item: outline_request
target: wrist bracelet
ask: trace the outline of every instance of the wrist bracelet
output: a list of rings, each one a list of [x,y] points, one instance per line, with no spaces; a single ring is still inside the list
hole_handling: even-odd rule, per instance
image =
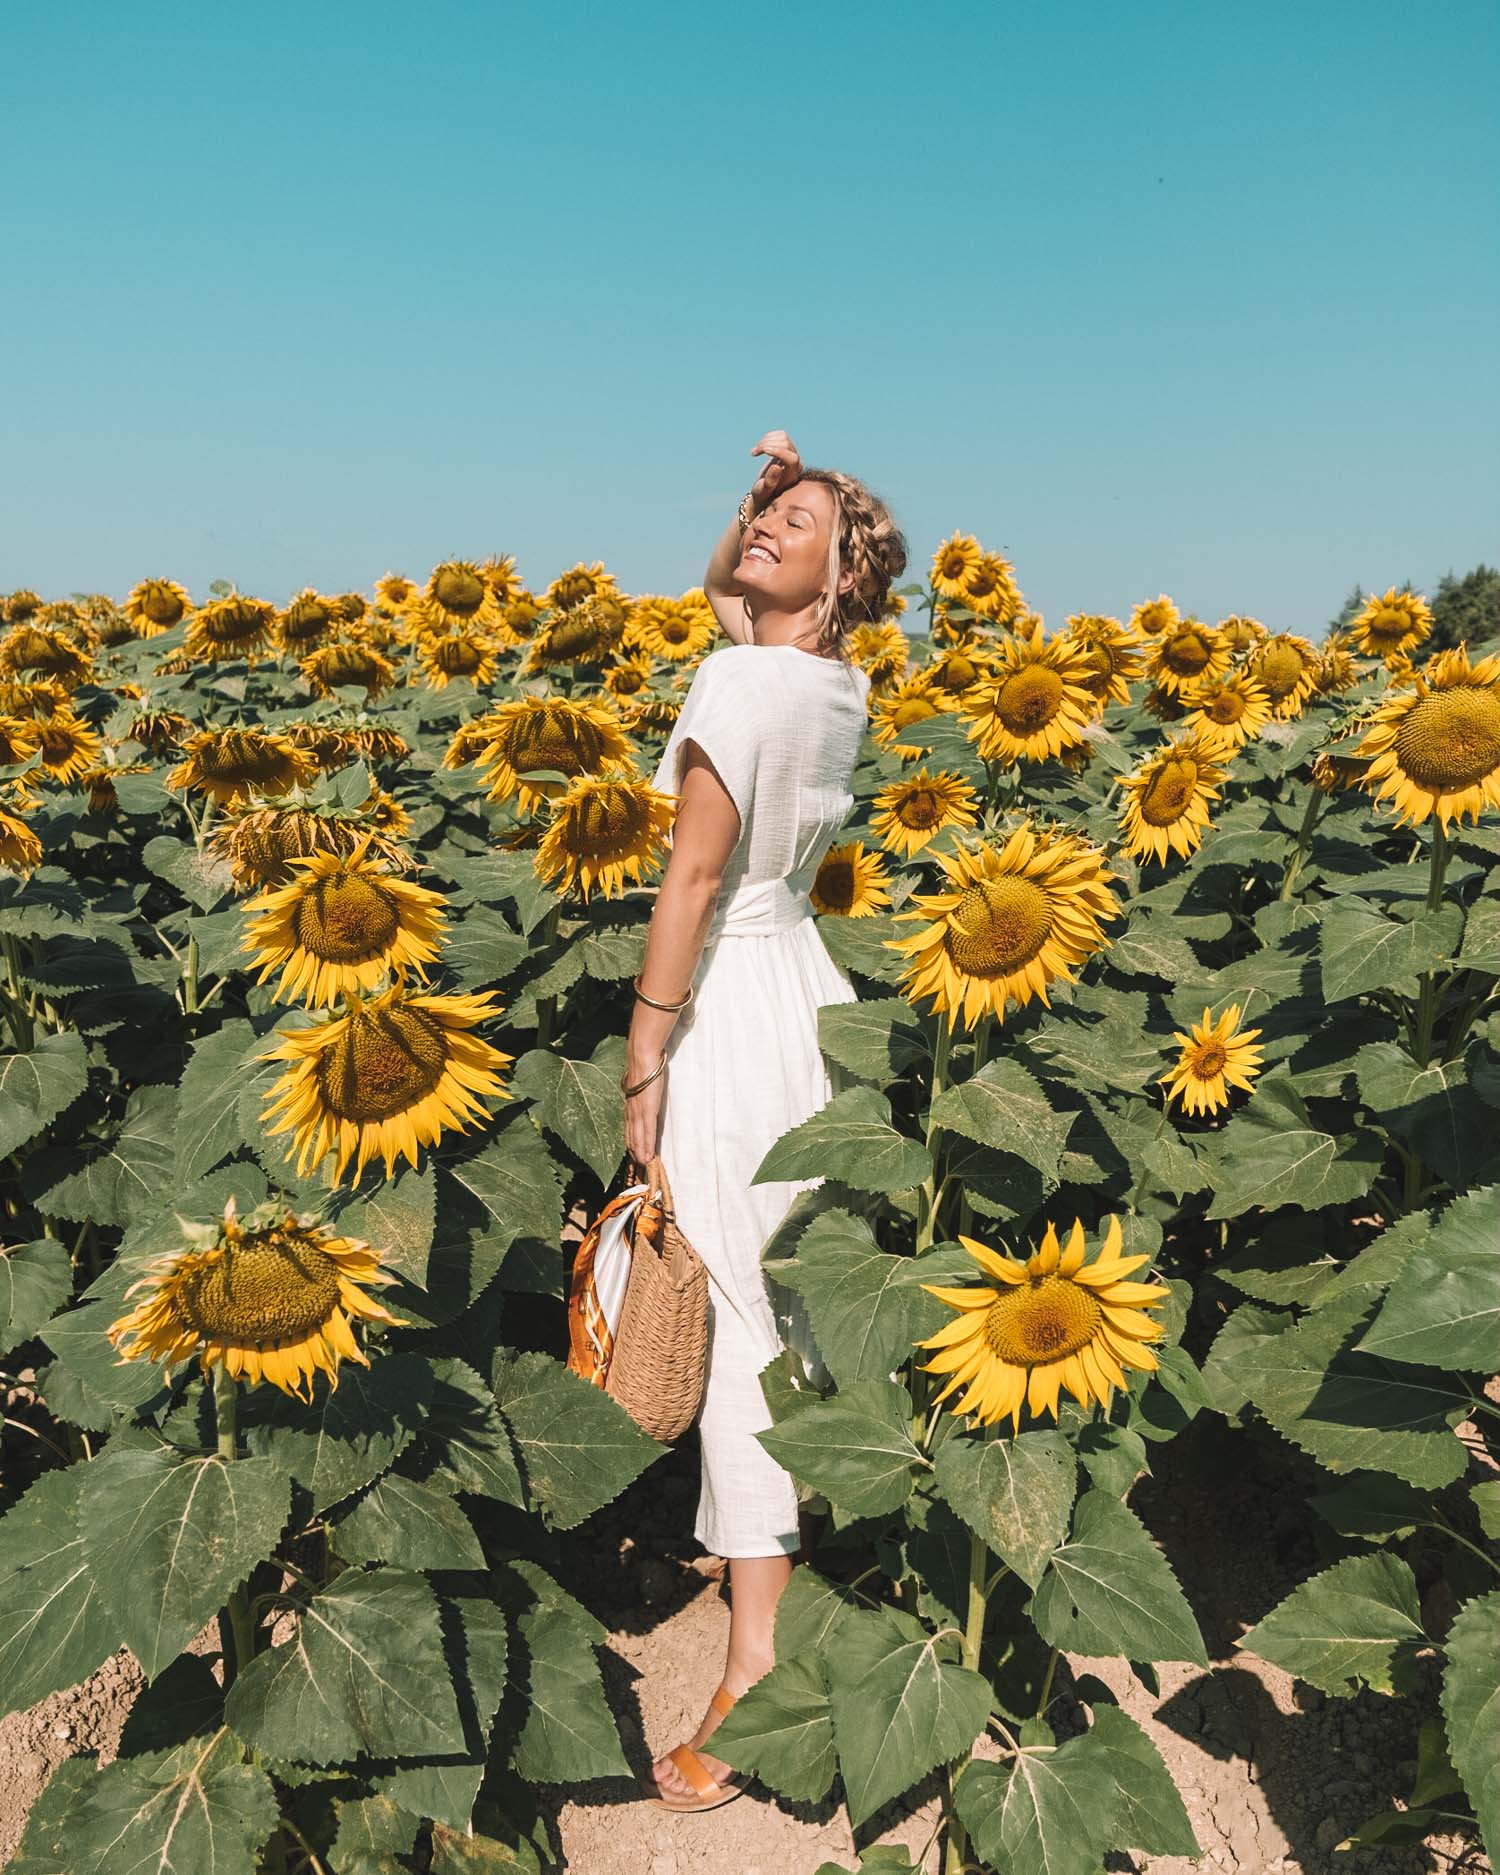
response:
[[[663,1072],[667,1064],[667,1057],[665,1049],[658,1064],[646,1077],[632,1085],[622,1077],[620,1084],[623,1092],[627,1098],[639,1093]]]
[[[633,986],[638,997],[654,1008],[669,1011],[678,1011],[685,1007],[693,1000],[694,987],[691,983],[684,998],[677,1002],[657,1000],[647,995],[641,987],[639,973],[633,980]]]
[[[754,505],[752,493],[747,492],[742,499],[737,514],[741,537],[754,520],[756,511]]]

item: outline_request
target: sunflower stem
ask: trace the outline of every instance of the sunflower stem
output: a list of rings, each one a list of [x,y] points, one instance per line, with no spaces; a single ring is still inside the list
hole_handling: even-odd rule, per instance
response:
[[[914,1249],[914,1256],[920,1256],[933,1243],[940,1196],[947,1179],[939,1180],[936,1138],[940,1128],[933,1119],[933,1109],[944,1087],[948,1065],[950,1033],[945,1016],[938,1014],[929,1099],[924,1138],[932,1169],[920,1189],[919,1214]],[[918,1352],[915,1348],[907,1361],[908,1391],[913,1403],[911,1438],[925,1447],[927,1435],[925,1420],[932,1380],[923,1373]]]
[[[1038,1720],[1044,1719],[1047,1706],[1050,1698],[1052,1685],[1060,1650],[1054,1647],[1051,1651],[1035,1714]]]
[[[1431,1060],[1433,1035],[1439,1000],[1437,972],[1431,971],[1421,974],[1413,1055],[1418,1068],[1426,1067]],[[1440,821],[1434,820],[1433,824],[1427,909],[1430,914],[1436,913],[1440,907],[1449,851],[1447,839]]]
[[[221,1642],[225,1640],[224,1629],[228,1631],[224,1654],[225,1690],[254,1657],[254,1634],[250,1618],[247,1587],[241,1582],[230,1594],[221,1619]],[[215,1370],[214,1390],[218,1456],[226,1463],[237,1459],[237,1416],[238,1382],[221,1363]]]
[[[989,1585],[988,1578],[989,1549],[981,1536],[971,1533],[968,1585],[967,1616],[962,1645],[962,1663],[972,1671],[978,1671]],[[966,1829],[952,1809],[953,1792],[973,1754],[967,1751],[960,1762],[949,1770],[948,1779],[949,1832],[945,1848],[944,1875],[961,1875],[969,1847]],[[982,1427],[979,1437],[986,1440],[998,1434],[997,1422]]]
[[[1287,861],[1278,898],[1278,902],[1288,902],[1292,896],[1309,852],[1312,834],[1319,815],[1328,799],[1321,790],[1312,787],[1293,851]]]
[[[6,968],[6,985],[11,1001],[9,1017],[18,1052],[29,1052],[34,1044],[34,1029],[31,1012],[24,985],[21,978],[18,941],[13,933],[0,934],[0,947],[3,951]]]
[[[538,999],[537,1008],[538,1032],[537,1047],[550,1048],[555,1028],[558,998],[556,994]],[[541,930],[541,944],[545,947],[550,946],[556,939],[562,913],[562,900],[557,899],[542,921]]]

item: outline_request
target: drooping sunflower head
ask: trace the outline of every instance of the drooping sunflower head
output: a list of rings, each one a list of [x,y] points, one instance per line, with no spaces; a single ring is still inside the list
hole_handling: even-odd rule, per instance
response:
[[[975,537],[957,531],[940,544],[933,556],[930,579],[934,592],[944,598],[965,602],[971,582],[979,577],[983,553]]]
[[[345,1013],[297,1030],[279,1031],[280,1045],[260,1058],[293,1063],[271,1089],[261,1121],[269,1137],[291,1130],[299,1176],[333,1156],[332,1183],[337,1184],[352,1157],[356,1185],[369,1159],[380,1156],[389,1180],[398,1154],[416,1168],[420,1146],[434,1144],[445,1130],[466,1130],[485,1115],[481,1097],[513,1098],[499,1074],[514,1059],[470,1033],[479,1022],[499,1013],[494,991],[450,996],[418,994],[399,983],[373,997],[347,996]]]
[[[262,1205],[240,1222],[232,1194],[218,1226],[198,1227],[182,1219],[185,1247],[155,1260],[125,1295],[146,1291],[144,1299],[106,1330],[122,1362],[141,1358],[161,1363],[165,1371],[195,1356],[204,1375],[217,1366],[254,1387],[265,1381],[310,1404],[315,1373],[322,1371],[335,1389],[341,1360],[370,1365],[352,1330],[353,1321],[405,1325],[367,1292],[370,1287],[394,1282],[367,1241],[336,1236],[313,1218]]]
[[[931,772],[925,767],[879,790],[873,798],[870,827],[887,848],[907,860],[921,851],[946,827],[971,827],[976,825],[980,803],[975,788],[961,775],[952,771]]]
[[[1342,640],[1330,639],[1319,662],[1314,686],[1319,695],[1332,695],[1351,689],[1360,681],[1361,671],[1354,656]]]
[[[1264,640],[1268,634],[1265,627],[1259,620],[1247,615],[1231,615],[1219,621],[1217,629],[1221,639],[1235,657],[1243,656]]]
[[[440,690],[456,679],[466,679],[477,688],[487,686],[493,682],[499,661],[499,647],[488,635],[472,631],[459,631],[446,635],[433,637],[422,635],[417,642],[418,663],[429,688]]]
[[[276,635],[277,646],[284,652],[299,657],[305,655],[324,642],[335,624],[332,602],[311,588],[306,588],[293,599],[278,617]]]
[[[524,588],[518,573],[516,556],[511,554],[489,556],[481,565],[481,571],[497,605],[503,607],[519,595]]]
[[[1146,660],[1145,673],[1159,688],[1174,694],[1212,680],[1228,670],[1231,652],[1216,632],[1199,620],[1187,618],[1155,635]]]
[[[0,715],[0,768],[19,765],[30,760],[40,745],[38,725],[33,720],[13,715]]]
[[[192,611],[192,601],[187,589],[174,581],[166,579],[143,579],[132,589],[125,603],[125,612],[141,637],[156,636],[183,622]]]
[[[157,756],[173,755],[194,732],[195,726],[191,718],[178,711],[143,708],[130,717],[125,736]]]
[[[502,642],[511,647],[527,644],[534,636],[546,609],[534,595],[522,592],[500,608],[499,626]]]
[[[445,631],[472,627],[481,629],[496,621],[498,608],[482,567],[474,562],[454,560],[441,563],[432,570],[424,590],[423,624],[428,630]]]
[[[13,679],[33,678],[53,681],[67,691],[72,691],[91,674],[93,658],[59,630],[33,623],[22,623],[12,627],[0,641],[0,675]]]
[[[995,661],[989,643],[973,637],[965,644],[952,644],[941,646],[921,669],[921,676],[930,691],[941,693],[952,708],[981,682],[996,675]]]
[[[988,551],[981,554],[978,567],[969,578],[961,595],[965,603],[993,625],[1008,626],[1025,610],[1025,600],[1016,580],[1012,564],[1001,555]]]
[[[1188,1114],[1215,1112],[1228,1106],[1230,1085],[1250,1091],[1262,1065],[1262,1049],[1255,1044],[1261,1030],[1239,1028],[1240,1004],[1230,1004],[1216,1021],[1206,1006],[1200,1023],[1190,1025],[1190,1033],[1175,1032],[1174,1038],[1180,1045],[1179,1057],[1167,1074],[1159,1078],[1167,1088],[1167,1106],[1177,1099]]]
[[[1133,610],[1130,621],[1130,628],[1143,638],[1155,638],[1175,630],[1181,622],[1181,614],[1172,600],[1163,593],[1155,599],[1139,602]]]
[[[1088,686],[1089,668],[1083,648],[1063,635],[1046,641],[1039,629],[1027,637],[1007,637],[999,649],[993,675],[980,681],[962,700],[959,713],[981,755],[1009,767],[1020,762],[1042,762],[1085,739],[1099,704]]]
[[[946,876],[946,890],[912,897],[913,909],[895,914],[898,920],[916,920],[918,927],[909,937],[886,940],[886,946],[906,954],[902,988],[909,1001],[930,997],[933,1012],[947,1014],[950,1032],[961,1015],[967,1028],[984,1012],[1003,1022],[1008,1001],[1023,1006],[1036,997],[1048,1004],[1047,985],[1060,978],[1071,981],[1078,966],[1107,943],[1101,925],[1121,915],[1102,851],[1076,836],[1025,824],[1015,829],[998,849],[985,840],[936,857]]]
[[[1316,688],[1320,658],[1309,639],[1296,634],[1282,633],[1267,638],[1250,657],[1246,667],[1249,673],[1265,690],[1270,702],[1272,716],[1278,720],[1289,720],[1299,715]]]
[[[890,904],[889,880],[883,855],[876,851],[866,852],[864,842],[858,840],[832,845],[823,856],[809,890],[809,895],[816,913],[838,916],[873,916],[879,908]]]
[[[0,867],[18,873],[28,873],[41,863],[43,851],[40,840],[27,823],[21,817],[0,806]]]
[[[6,597],[3,608],[3,615],[6,622],[12,624],[30,621],[41,610],[43,602],[39,594],[30,589],[16,589]]]
[[[650,655],[643,650],[624,653],[604,672],[601,681],[605,690],[618,701],[633,699],[645,690],[652,677],[653,667]]]
[[[870,676],[872,690],[882,690],[900,681],[907,673],[910,652],[909,639],[902,627],[894,622],[883,622],[855,626],[848,635],[847,646],[851,660]]]
[[[556,614],[531,641],[521,670],[530,677],[564,665],[593,667],[606,664],[623,645],[629,613],[618,596],[607,592],[582,601]],[[657,638],[641,641],[656,654]]]
[[[1122,627],[1117,619],[1108,616],[1079,614],[1068,616],[1068,638],[1080,648],[1088,674],[1083,681],[1101,708],[1111,703],[1126,704],[1130,698],[1130,686],[1141,674],[1140,640],[1132,628]]]
[[[488,747],[495,742],[500,722],[492,712],[461,723],[450,739],[440,765],[450,771],[477,764]]]
[[[264,891],[246,905],[247,923],[242,945],[259,965],[258,983],[280,968],[281,976],[275,992],[277,999],[327,1007],[346,991],[374,988],[388,972],[398,975],[411,971],[425,978],[425,966],[439,955],[445,914],[441,895],[395,875],[369,852],[374,832],[366,832],[348,855],[324,852],[287,861],[297,877],[286,885]]]
[[[1368,763],[1363,781],[1376,802],[1391,801],[1399,823],[1416,825],[1435,816],[1445,831],[1453,818],[1477,820],[1484,808],[1500,808],[1500,655],[1491,655],[1471,664],[1465,645],[1430,658],[1408,685],[1392,689],[1370,717],[1356,754]]]
[[[478,759],[492,801],[502,803],[516,796],[519,814],[529,818],[544,800],[556,797],[566,784],[543,779],[527,780],[531,771],[554,770],[570,779],[599,773],[606,761],[633,765],[634,747],[613,710],[600,699],[577,699],[553,696],[513,698],[492,711],[493,739]]]
[[[1181,693],[1173,693],[1153,684],[1141,697],[1141,707],[1155,719],[1164,723],[1174,723],[1182,721],[1187,715],[1187,704]]]
[[[1188,707],[1188,720],[1196,730],[1205,748],[1228,756],[1261,733],[1270,718],[1270,703],[1263,686],[1253,680],[1245,671],[1236,669],[1180,694]]]
[[[880,696],[870,695],[869,704],[871,734],[877,743],[903,760],[918,760],[928,752],[923,744],[903,741],[901,733],[942,714],[954,712],[957,700],[928,682],[925,671],[918,671]]]
[[[1394,586],[1381,596],[1371,596],[1360,613],[1349,626],[1349,637],[1364,655],[1385,658],[1397,653],[1409,656],[1432,629],[1433,615],[1423,596],[1407,591],[1399,591]]]
[[[354,746],[367,762],[375,766],[391,765],[407,760],[412,754],[411,746],[401,733],[388,725],[359,719],[349,726],[347,733]]]
[[[166,778],[166,787],[187,789],[206,795],[221,806],[257,794],[280,794],[312,782],[318,771],[316,762],[283,733],[251,727],[198,730],[183,747],[183,760]]]
[[[361,639],[341,639],[328,644],[300,660],[298,667],[317,696],[328,697],[340,686],[358,685],[363,687],[368,701],[394,687],[398,675],[395,665],[373,646]]]
[[[914,1344],[937,1351],[923,1370],[950,1375],[934,1403],[964,1387],[950,1411],[976,1415],[987,1425],[1008,1417],[1019,1432],[1023,1405],[1035,1419],[1048,1412],[1057,1420],[1059,1395],[1064,1387],[1085,1411],[1096,1403],[1108,1410],[1115,1390],[1128,1388],[1127,1369],[1154,1370],[1160,1363],[1146,1344],[1164,1334],[1164,1323],[1145,1312],[1165,1304],[1170,1292],[1161,1283],[1126,1280],[1150,1260],[1147,1255],[1125,1256],[1119,1218],[1107,1218],[1098,1255],[1090,1262],[1082,1221],[1076,1218],[1065,1249],[1050,1222],[1036,1251],[1024,1260],[1000,1253],[962,1233],[958,1240],[996,1285],[920,1286],[958,1313],[935,1334]]]
[[[580,562],[558,575],[548,586],[541,598],[545,608],[556,611],[566,611],[588,600],[617,590],[615,579],[605,571],[601,560],[588,565]]]
[[[1326,795],[1346,793],[1363,784],[1368,770],[1368,761],[1353,755],[1327,749],[1318,751],[1311,764],[1310,777],[1313,785]]]
[[[369,811],[356,818],[343,813],[324,813],[293,804],[252,807],[236,802],[210,836],[210,847],[231,864],[237,891],[289,885],[296,876],[294,860],[319,853],[346,856],[368,838],[368,857],[381,859],[390,868],[409,869],[414,863],[398,844],[398,835],[376,826]]]
[[[632,711],[628,719],[630,730],[638,734],[658,734],[669,735],[681,711],[683,699],[676,697],[645,695],[625,702],[625,707]]]
[[[190,658],[209,661],[224,661],[245,658],[270,647],[277,620],[277,610],[271,603],[236,594],[207,602],[191,616],[185,650]]]
[[[1184,858],[1197,849],[1209,824],[1209,804],[1217,799],[1225,771],[1216,758],[1218,750],[1194,730],[1163,744],[1132,773],[1120,779],[1125,795],[1120,824],[1130,856],[1164,863],[1170,849]]]
[[[667,833],[676,814],[673,796],[658,791],[625,768],[609,764],[601,774],[579,776],[568,784],[553,804],[550,821],[536,849],[535,872],[561,893],[577,888],[585,900],[593,889],[607,897],[624,894],[627,879],[643,883],[643,867],[655,872],[665,854]]]

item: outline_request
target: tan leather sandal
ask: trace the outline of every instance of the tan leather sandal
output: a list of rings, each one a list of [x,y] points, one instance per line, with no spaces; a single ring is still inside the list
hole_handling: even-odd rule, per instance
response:
[[[695,1748],[684,1744],[673,1748],[665,1755],[676,1767],[697,1794],[691,1798],[663,1792],[654,1775],[641,1779],[643,1794],[658,1807],[681,1812],[698,1812],[717,1808],[741,1794],[753,1779],[751,1773],[733,1772],[723,1783],[713,1776]],[[711,1697],[710,1706],[725,1717],[738,1698],[721,1685]]]

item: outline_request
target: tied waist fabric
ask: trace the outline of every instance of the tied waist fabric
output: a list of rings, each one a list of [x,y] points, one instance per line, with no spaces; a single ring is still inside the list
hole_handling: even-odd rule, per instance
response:
[[[720,902],[713,915],[705,937],[705,946],[723,936],[761,936],[792,928],[815,916],[808,890],[816,873],[816,866],[782,879],[740,885]]]

